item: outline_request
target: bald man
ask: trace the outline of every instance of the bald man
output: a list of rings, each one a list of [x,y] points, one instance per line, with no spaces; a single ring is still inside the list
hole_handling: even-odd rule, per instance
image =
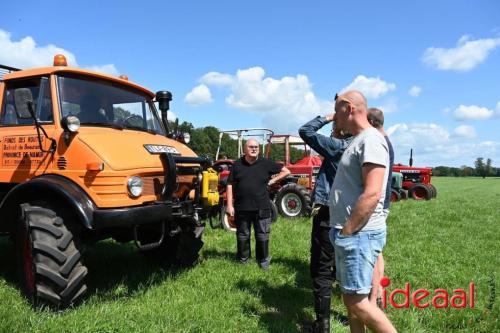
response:
[[[330,195],[330,222],[333,227],[330,233],[330,238],[334,246],[336,270],[336,277],[340,284],[343,300],[349,314],[351,332],[365,332],[365,326],[376,332],[397,332],[384,313],[368,299],[371,289],[372,277],[376,261],[385,244],[386,238],[386,214],[383,208],[389,169],[389,154],[386,141],[379,131],[372,127],[367,118],[368,113],[366,98],[358,91],[352,90],[337,96],[335,106],[337,127],[344,132],[352,134],[354,138],[343,154],[339,164]]]
[[[289,175],[290,171],[285,167],[270,160],[259,156],[259,143],[254,139],[249,139],[244,145],[244,156],[235,162],[228,178],[227,193],[227,213],[230,217],[235,218],[237,243],[237,259],[244,264],[248,262],[251,255],[250,239],[251,235],[251,228],[253,224],[256,242],[255,249],[257,262],[262,269],[267,270],[270,264],[269,243],[271,216],[269,193],[267,187]],[[271,179],[271,175],[277,175]]]

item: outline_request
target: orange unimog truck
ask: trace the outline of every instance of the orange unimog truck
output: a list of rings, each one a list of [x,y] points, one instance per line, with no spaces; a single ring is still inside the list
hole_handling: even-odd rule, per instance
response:
[[[19,70],[5,66],[0,66],[6,74],[0,80],[0,234],[11,236],[15,243],[20,285],[27,298],[35,304],[48,304],[60,309],[73,304],[85,293],[87,271],[82,251],[85,246],[110,237],[121,243],[132,241],[147,254],[189,265],[195,263],[203,243],[201,238],[204,227],[198,214],[208,207],[218,203],[217,176],[208,166],[208,160],[199,157],[184,144],[190,136],[178,132],[167,119],[167,111],[172,97],[168,91],[152,92],[122,76],[118,77],[67,66],[64,56],[56,55],[53,67]],[[155,106],[156,101],[159,106],[161,117]]]

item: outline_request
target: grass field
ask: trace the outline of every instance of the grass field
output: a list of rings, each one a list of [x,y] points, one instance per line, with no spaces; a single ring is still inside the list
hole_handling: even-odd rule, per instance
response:
[[[312,299],[308,269],[309,255],[310,221],[304,220],[280,220],[273,226],[271,248],[273,258],[271,269],[267,272],[260,271],[255,263],[244,266],[238,265],[233,259],[236,245],[234,235],[220,230],[207,230],[200,264],[191,269],[163,268],[146,259],[131,245],[119,245],[110,241],[102,242],[87,251],[86,262],[90,272],[88,281],[89,291],[86,301],[78,307],[61,312],[32,309],[22,297],[15,285],[15,271],[11,245],[6,238],[0,239],[0,332],[293,332],[301,332],[313,318]],[[388,241],[384,253],[386,261],[386,276],[391,277],[391,288],[401,288],[409,281],[413,290],[419,288],[452,290],[458,288],[467,288],[470,282],[475,282],[475,309],[419,309],[412,307],[405,309],[388,308],[386,312],[400,332],[500,332],[500,304],[494,288],[498,286],[500,271],[500,179],[454,178],[435,178],[434,183],[439,191],[437,199],[427,202],[405,201],[393,204],[388,224]],[[349,332],[348,326],[344,323],[345,312],[336,287],[332,308],[332,332]]]

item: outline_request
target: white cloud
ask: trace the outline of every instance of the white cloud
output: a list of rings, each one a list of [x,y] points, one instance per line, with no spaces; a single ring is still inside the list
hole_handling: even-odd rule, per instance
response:
[[[395,98],[391,98],[382,105],[376,107],[381,110],[386,114],[396,112],[398,109],[398,100]]]
[[[43,46],[38,46],[33,38],[29,36],[23,38],[19,41],[15,41],[11,40],[11,34],[5,31],[0,29],[0,51],[0,63],[15,67],[24,68],[52,66],[53,58],[56,54],[61,54],[65,55],[69,65],[74,66],[78,66],[75,56],[70,52],[64,49],[51,44]]]
[[[430,47],[426,49],[421,60],[427,65],[438,70],[444,70],[467,71],[472,69],[484,61],[488,56],[490,52],[500,45],[500,38],[481,39],[471,40],[469,36],[465,35],[460,38],[456,47],[447,49],[443,48]]]
[[[263,126],[273,128],[276,132],[289,133],[297,133],[297,128],[316,115],[332,112],[333,107],[330,102],[318,100],[312,90],[312,86],[306,75],[286,76],[279,79],[266,76],[265,70],[261,67],[253,67],[246,69],[240,69],[234,75],[225,73],[211,72],[204,75],[200,80],[203,84],[214,86],[225,87],[229,90],[224,102],[231,108],[262,115]]]
[[[114,64],[108,64],[104,65],[97,65],[88,67],[88,69],[95,71],[104,73],[112,75],[118,75],[119,73]]]
[[[453,134],[458,137],[461,137],[470,139],[478,137],[474,127],[473,126],[465,125],[461,125],[454,129],[454,131]]]
[[[458,120],[481,120],[488,119],[494,115],[494,111],[487,109],[487,108],[474,105],[469,106],[461,105],[454,111],[454,118]]]
[[[74,54],[67,50],[52,44],[41,46],[37,45],[36,41],[30,36],[25,37],[18,41],[13,41],[10,33],[0,29],[0,63],[10,66],[20,68],[45,67],[52,66],[55,54],[63,54],[67,60],[68,66],[79,67],[78,63]],[[118,75],[118,71],[113,64],[107,64],[105,65],[96,65],[87,67],[90,69],[114,75]]]
[[[395,162],[400,163],[407,164],[411,148],[414,152],[414,166],[431,166],[446,165],[451,166],[472,165],[477,156],[482,156],[490,158],[494,161],[500,161],[500,142],[492,141],[474,142],[471,136],[475,131],[468,126],[456,128],[451,135],[446,128],[437,124],[429,123],[411,124],[401,123],[390,127],[387,132],[395,150]],[[457,135],[457,132],[461,133],[466,135]]]
[[[185,102],[193,106],[198,106],[200,105],[209,103],[213,101],[211,93],[209,89],[205,84],[202,84],[195,87],[187,94],[185,98]]]
[[[358,75],[350,84],[342,89],[341,92],[345,92],[351,90],[359,90],[364,94],[366,98],[372,98],[376,99],[384,95],[388,92],[395,89],[396,85],[392,83],[388,83],[382,80],[378,77],[367,77],[363,75]]]
[[[412,86],[408,92],[409,95],[413,97],[418,97],[420,94],[422,89],[420,88],[422,87],[416,86]]]
[[[223,86],[232,84],[234,80],[232,76],[228,74],[223,74],[216,72],[210,72],[206,74],[200,79],[201,84],[202,83],[208,85]]]

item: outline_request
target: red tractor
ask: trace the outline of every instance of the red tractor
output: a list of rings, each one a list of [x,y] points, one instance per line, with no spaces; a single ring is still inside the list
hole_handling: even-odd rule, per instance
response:
[[[270,190],[271,197],[274,201],[280,214],[285,217],[291,217],[306,216],[310,214],[311,210],[311,195],[322,161],[318,155],[312,155],[312,150],[300,137],[289,135],[273,135],[269,139],[265,154],[266,157],[282,163],[291,171],[290,175],[279,183],[273,185]]]
[[[395,164],[393,167],[393,172],[400,172],[402,175],[402,188],[408,192],[408,196],[416,200],[429,200],[437,196],[437,190],[435,186],[431,184],[432,168],[428,167],[413,167],[413,157],[412,159],[413,150],[411,150],[410,154],[409,167],[401,164]]]

